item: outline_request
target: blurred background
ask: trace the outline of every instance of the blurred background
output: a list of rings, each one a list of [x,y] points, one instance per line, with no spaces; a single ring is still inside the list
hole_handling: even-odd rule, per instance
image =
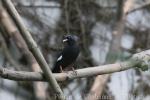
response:
[[[80,46],[81,52],[76,63],[76,69],[90,67],[100,65],[113,63],[126,60],[133,54],[150,48],[150,0],[12,0],[12,1],[18,12],[21,16],[23,21],[27,28],[30,32],[40,48],[46,60],[51,67],[56,59],[56,55],[62,50],[63,46],[62,41],[62,37],[66,34],[72,34],[76,35],[80,38],[78,42]],[[110,75],[103,75],[95,77],[76,79],[71,81],[67,81],[59,83],[64,93],[68,100],[85,100],[83,99],[95,100],[150,100],[150,72],[143,72],[138,69],[131,69],[126,71],[114,73]],[[17,35],[10,34],[8,26],[9,25],[14,28],[18,28],[13,24],[4,25],[1,19],[0,24],[1,36],[0,61],[0,65],[6,68],[13,70],[36,71],[40,70],[32,64],[35,62],[31,54],[26,52],[26,44],[22,43],[22,38]],[[0,100],[53,100],[50,95],[52,91],[46,82],[24,82],[20,81],[18,82],[0,78]],[[0,16],[5,12],[6,12],[5,8],[1,9]]]

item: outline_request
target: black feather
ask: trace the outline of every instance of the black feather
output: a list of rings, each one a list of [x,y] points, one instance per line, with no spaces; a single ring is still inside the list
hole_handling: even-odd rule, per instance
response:
[[[66,45],[60,54],[57,60],[54,65],[52,72],[55,73],[59,73],[61,71],[60,67],[62,67],[62,69],[66,68],[67,67],[75,62],[79,54],[79,48],[76,42],[77,41],[76,37],[71,35],[67,35],[64,39],[64,40],[67,39],[66,43],[67,41],[67,44]]]

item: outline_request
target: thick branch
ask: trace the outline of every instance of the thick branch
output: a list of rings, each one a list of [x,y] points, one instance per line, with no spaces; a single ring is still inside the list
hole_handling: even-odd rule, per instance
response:
[[[147,62],[150,60],[150,50],[149,50],[138,53],[134,55],[127,61],[119,63],[104,65],[100,66],[92,67],[81,69],[76,70],[74,71],[70,71],[66,73],[53,74],[57,81],[62,81],[71,80],[76,78],[80,78],[94,76],[99,75],[108,74],[116,72],[118,72],[130,69],[136,67],[138,67],[142,69],[145,68],[147,68],[148,64]],[[7,79],[19,81],[47,81],[42,72],[30,72],[16,71],[12,71],[4,68],[0,68],[0,76]]]
[[[26,28],[21,19],[20,15],[19,15],[11,1],[12,0],[2,0],[3,3],[5,7],[6,8],[13,19],[21,34],[27,44],[28,47],[32,53],[39,64],[44,73],[44,74],[48,81],[50,86],[53,88],[54,92],[54,93],[58,94],[58,98],[59,100],[63,100],[66,98],[62,98],[64,97],[63,94],[63,93],[57,82],[53,76],[51,70],[50,70],[48,65],[43,56],[35,41],[33,39],[31,35],[27,29]]]
[[[1,25],[0,29],[1,29],[2,36],[0,36],[2,44],[3,51],[5,54],[7,59],[13,67],[15,67],[16,70],[18,70],[21,68],[21,69],[28,68],[18,63],[13,59],[5,42],[5,39],[3,39],[3,35],[8,37],[6,39],[9,37],[13,40],[16,45],[18,49],[21,53],[21,59],[23,58],[30,67],[31,65],[31,67],[34,72],[39,72],[41,71],[40,67],[29,50],[28,49],[28,48],[24,40],[20,34],[20,33],[17,28],[14,24],[12,20],[9,15],[3,7],[2,6],[0,1],[1,8],[0,6],[0,12],[1,10],[0,15],[1,19],[0,23],[1,21],[0,27]],[[37,100],[42,100],[40,99],[44,100],[46,97],[46,89],[44,84],[40,82],[35,82],[34,84],[33,82],[35,96]]]

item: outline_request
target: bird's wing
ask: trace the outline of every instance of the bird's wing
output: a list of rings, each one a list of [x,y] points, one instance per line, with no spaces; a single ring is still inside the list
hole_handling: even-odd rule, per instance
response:
[[[61,55],[60,55],[57,60],[57,62],[61,60],[62,60],[63,56]]]

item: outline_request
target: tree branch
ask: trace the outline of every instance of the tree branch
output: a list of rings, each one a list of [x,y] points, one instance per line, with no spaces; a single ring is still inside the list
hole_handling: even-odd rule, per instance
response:
[[[7,49],[7,44],[4,42],[6,42],[5,39],[11,38],[12,42],[13,40],[15,44],[21,54],[21,58],[19,59],[22,59],[26,62],[24,63],[29,65],[28,66],[32,68],[32,71],[36,72],[40,72],[41,70],[39,65],[31,53],[28,49],[28,48],[24,40],[20,34],[20,33],[17,28],[13,22],[11,18],[7,12],[2,5],[1,1],[0,3],[0,17],[2,20],[0,22],[0,29],[2,36],[0,36],[2,44],[3,51],[5,54],[7,59],[10,63],[11,65],[12,63],[13,67],[15,67],[16,70],[22,69],[26,69],[28,67],[26,67],[21,64],[17,63],[19,61],[15,61],[14,58],[12,58],[8,48]],[[38,82],[33,82],[33,88],[35,96],[36,99],[39,100],[44,100],[46,97],[46,89],[44,83]],[[3,36],[7,36],[7,38],[3,38]],[[8,39],[7,41],[9,41]]]
[[[86,68],[80,69],[74,71],[70,71],[66,73],[63,73],[53,74],[57,81],[61,82],[62,81],[72,80],[73,79],[87,77],[99,75],[108,74],[116,72],[124,71],[129,69],[137,67],[143,69],[141,70],[145,70],[149,68],[148,67],[150,59],[150,50],[148,50],[140,53],[134,54],[129,60],[119,63],[105,65],[93,67]],[[14,71],[10,70],[0,67],[0,76],[3,78],[12,80],[21,81],[47,81],[47,80],[42,72],[30,72],[18,71]]]
[[[31,35],[24,25],[20,16],[16,10],[14,6],[11,1],[12,0],[2,0],[4,6],[7,10],[15,23],[19,30],[22,36],[27,44],[28,47],[34,56],[41,68],[44,73],[45,76],[48,81],[50,87],[51,86],[53,90],[53,92],[55,95],[55,97],[57,93],[57,98],[60,100],[65,100],[63,93],[60,87],[57,82],[53,76],[51,71],[48,65],[41,52],[36,43],[33,39]]]
[[[150,1],[146,1],[146,2],[142,4],[139,6],[135,7],[132,9],[126,12],[128,14],[132,13],[136,11],[150,6]]]

